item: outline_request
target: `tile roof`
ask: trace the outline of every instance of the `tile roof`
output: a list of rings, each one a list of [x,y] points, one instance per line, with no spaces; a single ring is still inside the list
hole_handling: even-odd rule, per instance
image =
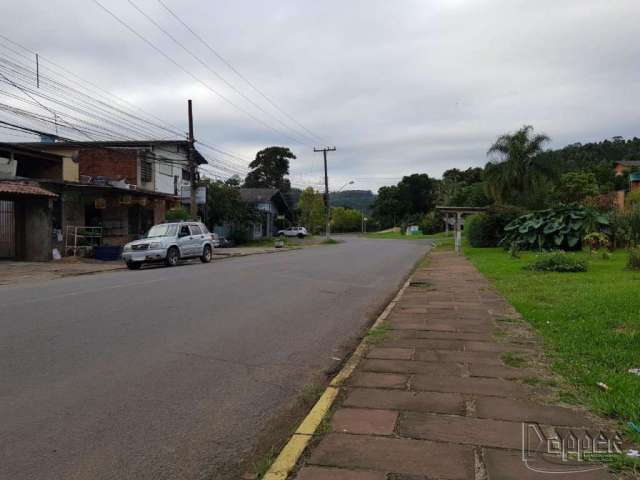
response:
[[[57,197],[57,195],[35,184],[26,182],[14,181],[6,181],[0,180],[0,194],[25,195],[34,196]]]

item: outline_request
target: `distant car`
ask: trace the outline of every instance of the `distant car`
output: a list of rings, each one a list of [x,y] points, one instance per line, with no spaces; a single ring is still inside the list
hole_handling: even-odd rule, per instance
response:
[[[199,222],[175,222],[155,225],[149,230],[143,239],[127,243],[124,247],[122,256],[128,268],[134,270],[139,269],[143,264],[163,262],[168,266],[176,266],[182,259],[199,258],[204,263],[211,262],[214,243],[214,237],[207,229],[205,225]]]
[[[226,237],[221,237],[219,238],[220,248],[230,248],[235,246],[235,242],[233,240]]]
[[[308,235],[307,231],[305,227],[290,227],[288,228],[283,230],[279,230],[278,232],[278,236],[294,237],[303,238]]]

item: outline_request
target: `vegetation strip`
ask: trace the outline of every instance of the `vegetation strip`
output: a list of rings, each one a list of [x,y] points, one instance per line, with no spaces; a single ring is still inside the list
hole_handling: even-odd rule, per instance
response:
[[[503,250],[496,248],[466,248],[465,253],[478,269],[496,284],[498,289],[544,339],[553,360],[552,367],[577,388],[577,398],[571,399],[569,394],[566,400],[585,403],[598,412],[620,421],[632,441],[640,441],[640,433],[633,430],[629,424],[640,424],[640,377],[632,373],[633,368],[640,367],[640,321],[637,316],[640,309],[640,297],[637,292],[640,273],[626,269],[627,255],[617,251],[607,258],[582,252],[572,254],[589,264],[588,271],[575,273],[539,272],[524,268],[539,256],[532,252],[522,252],[520,258],[511,258]]]

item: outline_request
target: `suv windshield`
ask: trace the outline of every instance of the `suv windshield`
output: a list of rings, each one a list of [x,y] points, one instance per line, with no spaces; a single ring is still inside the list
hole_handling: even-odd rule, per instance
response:
[[[167,236],[175,236],[177,232],[177,224],[162,224],[160,225],[156,225],[151,228],[147,233],[146,238],[160,237]]]

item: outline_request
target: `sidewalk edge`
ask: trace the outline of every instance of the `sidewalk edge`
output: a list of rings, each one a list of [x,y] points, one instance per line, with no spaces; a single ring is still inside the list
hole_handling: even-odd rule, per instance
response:
[[[342,368],[334,377],[319,399],[284,446],[269,469],[262,478],[262,480],[286,480],[296,465],[322,420],[329,411],[338,395],[342,384],[348,379],[355,369],[366,351],[367,341],[365,337]],[[412,270],[405,282],[372,325],[368,331],[376,328],[387,318],[409,285],[419,263],[424,257],[421,257]],[[430,249],[424,256],[431,254]]]

